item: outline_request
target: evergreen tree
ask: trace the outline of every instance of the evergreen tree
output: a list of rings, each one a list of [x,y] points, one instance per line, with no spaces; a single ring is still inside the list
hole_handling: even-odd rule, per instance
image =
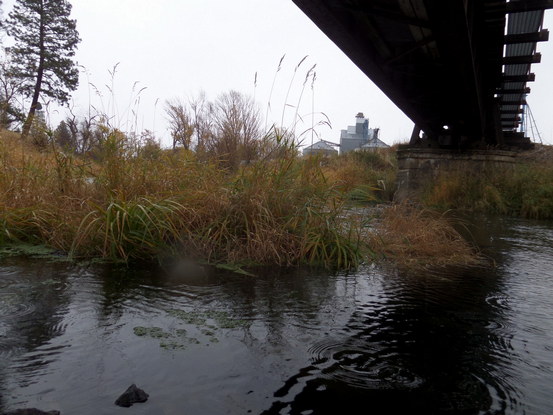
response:
[[[7,49],[13,62],[12,75],[21,81],[21,89],[24,95],[32,99],[29,111],[22,132],[23,138],[27,136],[31,127],[36,111],[40,109],[39,98],[44,95],[62,104],[67,103],[71,92],[77,88],[78,82],[78,68],[73,59],[77,45],[80,40],[74,19],[70,19],[71,5],[67,0],[16,0],[14,8],[5,24],[9,35],[15,39],[15,45]]]

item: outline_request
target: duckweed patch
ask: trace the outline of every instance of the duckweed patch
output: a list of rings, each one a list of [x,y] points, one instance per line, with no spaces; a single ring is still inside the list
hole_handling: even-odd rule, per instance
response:
[[[177,318],[183,321],[184,323],[194,325],[204,325],[208,319],[200,313],[194,312],[189,312],[182,310],[173,309],[166,312],[170,315]]]
[[[169,315],[177,318],[188,324],[194,325],[200,327],[216,329],[234,329],[248,326],[249,324],[247,320],[239,319],[232,317],[228,312],[224,311],[208,310],[203,312],[172,309],[167,311]]]
[[[183,344],[175,341],[171,341],[167,342],[161,342],[160,345],[161,348],[169,350],[182,350],[186,348],[187,347]]]
[[[173,336],[171,334],[158,327],[146,327],[138,326],[133,328],[134,334],[140,337],[149,337],[158,339],[165,338],[169,338]]]
[[[134,334],[139,337],[150,338],[159,340],[159,346],[164,349],[169,350],[184,350],[190,345],[198,345],[203,344],[208,345],[220,342],[221,329],[230,330],[248,327],[249,323],[245,320],[233,318],[228,312],[208,310],[203,312],[172,309],[167,311],[168,315],[177,319],[177,325],[182,324],[187,325],[187,329],[180,326],[167,330],[154,326],[149,327],[141,326],[137,326],[133,328]]]

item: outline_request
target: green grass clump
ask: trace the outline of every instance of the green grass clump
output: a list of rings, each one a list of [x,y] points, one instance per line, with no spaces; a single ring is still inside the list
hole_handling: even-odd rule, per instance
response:
[[[139,199],[131,202],[119,201],[112,201],[106,206],[95,204],[91,206],[91,211],[83,218],[74,238],[71,253],[78,255],[98,256],[115,260],[120,259],[127,261],[134,259],[153,259],[174,238],[178,236],[182,228],[179,211],[183,210],[183,206],[172,200],[163,200],[156,202],[146,199]]]

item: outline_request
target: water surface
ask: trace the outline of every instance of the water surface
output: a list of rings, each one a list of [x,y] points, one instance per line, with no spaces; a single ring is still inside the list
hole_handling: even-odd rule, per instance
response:
[[[261,270],[256,277],[209,271],[204,273],[186,263],[174,269],[124,269],[102,266],[80,266],[25,259],[2,259],[0,263],[0,411],[26,407],[60,410],[62,414],[247,414],[319,414],[358,413],[351,409],[361,405],[369,413],[488,414],[553,414],[553,288],[553,224],[524,221],[484,219],[472,232],[485,254],[495,261],[495,267],[450,268],[414,273],[402,272],[392,267],[364,267],[355,272],[332,275],[312,270]],[[133,382],[150,394],[149,402],[128,409],[116,407],[113,401]]]

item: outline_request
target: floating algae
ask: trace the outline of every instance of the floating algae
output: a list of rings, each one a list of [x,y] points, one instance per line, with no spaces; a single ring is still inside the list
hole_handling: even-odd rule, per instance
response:
[[[172,309],[166,311],[169,316],[174,317],[178,320],[177,324],[185,324],[192,327],[183,328],[181,327],[165,331],[159,327],[152,326],[152,327],[137,326],[133,328],[134,335],[141,337],[147,337],[160,340],[160,347],[167,350],[181,350],[186,349],[187,345],[194,345],[219,343],[218,332],[222,329],[228,330],[247,327],[249,323],[248,321],[234,318],[227,312],[223,311],[215,311],[209,310],[204,312],[194,311],[188,311],[176,309]]]
[[[181,320],[188,324],[217,329],[231,329],[243,327],[247,327],[249,323],[245,320],[238,319],[231,317],[229,313],[224,311],[208,310],[204,312],[190,311],[172,309],[167,311],[168,314]],[[210,320],[215,324],[207,324],[208,320]]]
[[[189,312],[182,310],[173,309],[167,311],[168,314],[179,319],[183,321],[187,324],[196,325],[198,326],[206,324],[207,317],[206,317],[200,313],[196,312]]]
[[[169,338],[173,336],[170,333],[166,332],[162,329],[158,327],[148,327],[138,326],[133,328],[134,334],[141,337],[145,336],[148,337],[159,339],[164,338]]]

